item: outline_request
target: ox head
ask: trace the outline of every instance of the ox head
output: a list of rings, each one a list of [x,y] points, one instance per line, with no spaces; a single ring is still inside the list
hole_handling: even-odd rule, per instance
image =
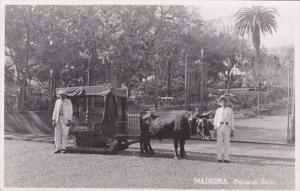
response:
[[[142,112],[141,115],[141,120],[145,123],[149,125],[151,120],[152,120],[158,117],[160,115],[158,115],[153,111],[144,111],[146,112]]]
[[[188,119],[188,122],[190,126],[190,131],[192,135],[196,134],[197,132],[197,122],[199,113],[197,112],[195,112],[191,114],[190,115]]]
[[[144,134],[150,134],[148,133],[155,134],[156,132],[155,125],[153,125],[153,121],[158,117],[160,116],[155,112],[153,111],[146,111],[142,113],[141,114],[140,121],[141,133],[141,137]]]
[[[212,125],[210,121],[209,116],[212,114],[209,112],[200,113],[199,110],[197,113],[196,111],[192,114],[191,114],[188,121],[189,121],[191,132],[191,134],[195,134],[199,135],[200,138],[203,139],[210,136],[209,134],[209,130],[210,130]]]
[[[210,140],[211,137],[210,130],[213,130],[213,119],[209,119],[205,117],[203,118],[199,118],[197,121],[197,133],[200,137],[200,138],[204,140],[207,136]]]
[[[140,130],[141,136],[147,136],[149,133],[150,122],[151,116],[151,112],[149,111],[143,111],[142,113],[141,111],[140,118]]]
[[[197,120],[200,113],[198,112],[193,112],[195,113],[190,113],[188,120],[189,123],[195,122]]]
[[[196,121],[197,130],[197,134],[199,135],[201,139],[204,139],[205,137],[204,132],[205,128],[207,125],[207,119],[203,118],[198,118]]]

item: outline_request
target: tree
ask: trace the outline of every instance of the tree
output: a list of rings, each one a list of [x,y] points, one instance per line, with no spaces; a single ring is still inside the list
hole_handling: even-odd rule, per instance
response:
[[[205,53],[204,60],[208,68],[208,76],[215,82],[219,82],[223,84],[222,88],[227,90],[227,93],[229,93],[231,88],[232,83],[235,81],[236,76],[233,69],[238,68],[236,69],[242,70],[245,64],[251,61],[252,54],[251,56],[250,51],[249,44],[246,40],[239,38],[233,30],[227,30],[225,33],[224,30],[219,31],[218,28],[225,28],[224,24],[218,21],[217,24],[214,20],[214,22],[206,22],[204,27],[204,29],[198,42],[200,45],[199,50],[201,46],[206,50]]]
[[[15,82],[15,69],[11,58],[7,56],[5,56],[5,82]],[[8,51],[7,49],[6,51]]]
[[[24,104],[26,100],[26,88],[28,85],[30,77],[30,69],[33,57],[33,53],[36,48],[37,44],[36,33],[36,21],[38,21],[40,15],[36,14],[34,6],[6,6],[6,19],[5,32],[6,36],[5,41],[5,45],[8,50],[4,53],[11,58],[16,69],[16,73],[17,77],[16,81],[20,86],[19,104],[20,110],[24,110]]]
[[[262,32],[263,34],[268,33],[273,34],[273,29],[276,33],[277,28],[277,24],[276,22],[275,15],[278,15],[276,9],[272,8],[266,8],[259,6],[253,6],[250,8],[242,8],[235,14],[236,20],[236,29],[237,33],[243,36],[247,34],[251,35],[252,39],[253,45],[256,51],[255,56],[256,54],[256,63],[260,64],[261,60],[260,55],[260,33]]]
[[[212,51],[213,55],[219,55],[214,58],[210,58],[210,61],[215,62],[215,61],[219,62],[214,68],[217,72],[221,72],[222,75],[224,79],[224,86],[223,88],[227,90],[227,93],[230,93],[230,90],[235,77],[233,73],[233,68],[237,68],[241,70],[244,64],[248,62],[250,59],[251,55],[248,54],[249,48],[249,47],[248,43],[244,40],[240,39],[233,33],[232,34],[228,33],[221,33],[218,35],[217,42],[218,40],[218,45],[212,48],[211,49],[211,53]],[[216,69],[217,66],[220,69]]]
[[[223,33],[215,34],[205,26],[206,22],[200,18],[198,8],[182,6],[116,6],[9,6],[6,10],[6,35],[5,42],[8,49],[7,56],[11,57],[16,72],[18,85],[24,83],[23,87],[30,86],[33,80],[45,89],[50,88],[50,71],[53,71],[53,88],[58,87],[79,86],[87,84],[87,72],[89,68],[92,73],[92,84],[112,82],[119,85],[123,83],[131,89],[135,89],[143,85],[143,80],[152,78],[157,91],[156,95],[163,93],[170,96],[182,96],[184,87],[184,68],[180,64],[181,54],[185,49],[188,54],[187,60],[190,65],[200,58],[200,51],[203,47],[206,52],[205,57],[210,74],[218,78],[218,72],[227,70],[226,74],[230,74],[232,66],[226,69],[224,62],[240,57],[241,51],[240,40],[230,34]]]

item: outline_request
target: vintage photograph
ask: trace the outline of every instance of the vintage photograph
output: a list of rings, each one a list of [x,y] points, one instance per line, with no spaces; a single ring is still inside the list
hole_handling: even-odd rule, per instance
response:
[[[296,89],[295,70],[299,48],[299,43],[296,38],[299,32],[299,1],[229,1],[159,2],[142,1],[138,4],[120,2],[104,3],[94,1],[78,2],[74,0],[61,5],[50,1],[44,4],[4,1],[1,12],[3,20],[0,28],[4,30],[1,53],[3,70],[1,93],[4,99],[1,103],[3,126],[2,169],[1,189],[60,188],[133,189],[154,189],[245,190],[296,190],[296,164],[295,95]]]

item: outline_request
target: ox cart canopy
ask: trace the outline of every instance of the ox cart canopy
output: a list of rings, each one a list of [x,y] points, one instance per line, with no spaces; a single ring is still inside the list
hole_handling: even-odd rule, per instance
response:
[[[55,89],[58,90],[56,91],[63,90],[67,92],[67,96],[71,97],[78,96],[105,96],[109,94],[120,97],[127,97],[127,90],[123,88],[113,88],[109,85],[104,85],[100,86],[81,86],[75,87],[59,88]]]

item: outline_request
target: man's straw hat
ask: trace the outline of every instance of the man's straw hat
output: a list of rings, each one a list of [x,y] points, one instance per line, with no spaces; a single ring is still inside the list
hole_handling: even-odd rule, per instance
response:
[[[224,100],[225,102],[225,104],[229,104],[229,99],[225,96],[224,95],[219,98],[219,103],[221,106],[221,101]]]

